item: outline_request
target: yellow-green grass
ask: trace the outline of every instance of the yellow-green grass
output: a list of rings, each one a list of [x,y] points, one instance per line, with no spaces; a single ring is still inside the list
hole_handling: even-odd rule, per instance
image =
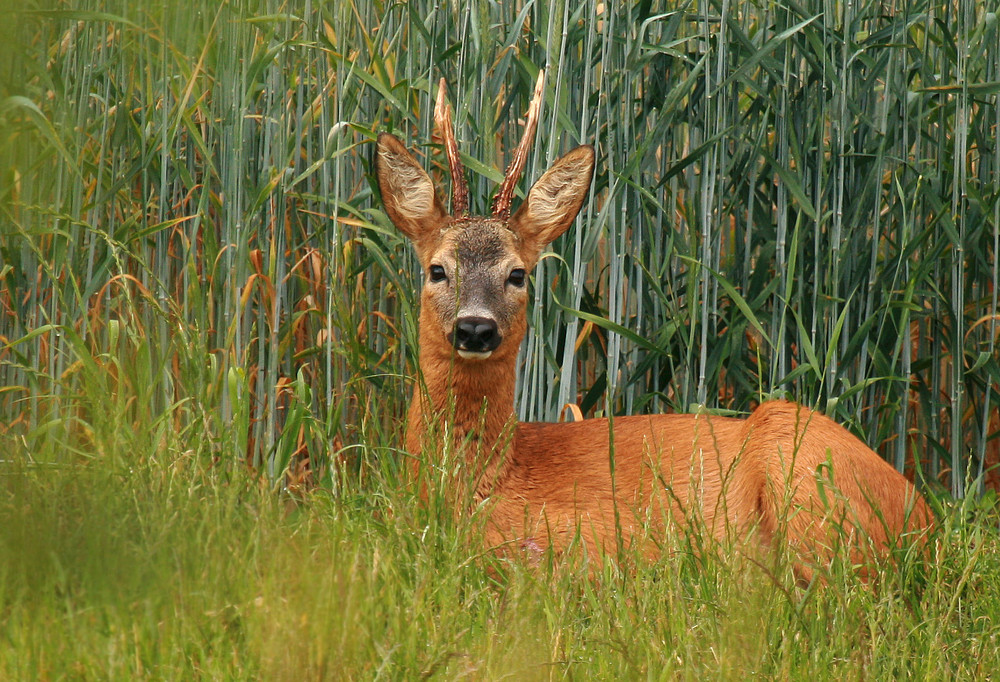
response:
[[[1000,666],[1000,557],[994,517],[953,513],[946,517],[929,561],[906,559],[884,565],[876,585],[861,582],[838,561],[812,587],[799,586],[780,556],[749,559],[745,553],[679,534],[659,560],[641,560],[627,549],[614,559],[570,554],[541,560],[483,552],[480,514],[454,516],[434,492],[423,502],[392,473],[375,466],[363,486],[339,497],[321,489],[296,497],[275,495],[254,476],[201,465],[174,442],[149,448],[147,461],[126,467],[100,462],[58,468],[7,464],[0,482],[0,672],[2,679],[502,679],[746,679],[754,675],[769,679],[986,679]]]

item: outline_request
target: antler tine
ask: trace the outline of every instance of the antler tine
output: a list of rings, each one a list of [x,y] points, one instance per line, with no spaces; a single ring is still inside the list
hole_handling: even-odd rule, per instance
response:
[[[464,174],[464,168],[461,162],[452,124],[452,117],[451,108],[446,101],[446,80],[441,77],[435,108],[435,121],[443,140],[452,179],[452,215],[458,217],[466,214],[468,210],[468,192]]]
[[[503,183],[494,200],[492,208],[493,217],[498,219],[505,220],[509,218],[511,201],[518,181],[526,163],[529,150],[533,140],[541,106],[545,74],[544,69],[539,72],[532,99],[527,112],[524,131],[520,142],[506,171]]]

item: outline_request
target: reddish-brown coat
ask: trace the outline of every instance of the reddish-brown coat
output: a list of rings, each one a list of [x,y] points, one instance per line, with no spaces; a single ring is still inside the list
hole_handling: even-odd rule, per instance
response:
[[[406,445],[419,470],[458,457],[464,478],[473,482],[473,504],[486,502],[491,510],[487,541],[496,546],[564,549],[577,534],[590,552],[608,551],[639,536],[674,525],[702,530],[717,538],[741,539],[765,548],[780,543],[789,547],[801,575],[811,575],[810,565],[827,560],[834,546],[847,541],[856,560],[867,561],[869,550],[883,554],[903,533],[925,531],[934,523],[929,507],[909,482],[856,437],[824,415],[787,401],[762,403],[746,420],[701,414],[634,416],[562,424],[518,423],[513,410],[517,351],[525,333],[527,299],[522,278],[508,279],[512,268],[530,272],[542,249],[572,224],[589,186],[595,155],[590,147],[579,147],[556,162],[531,189],[525,202],[511,220],[447,216],[427,175],[397,139],[384,133],[379,139],[377,171],[386,211],[400,229],[413,240],[425,271],[439,270],[424,286],[420,317],[420,371],[408,417]],[[487,354],[457,351],[449,334],[463,314],[495,318],[502,342]],[[492,301],[496,310],[483,310],[482,301]],[[474,300],[474,312],[462,310]],[[498,254],[496,244],[509,244]]]

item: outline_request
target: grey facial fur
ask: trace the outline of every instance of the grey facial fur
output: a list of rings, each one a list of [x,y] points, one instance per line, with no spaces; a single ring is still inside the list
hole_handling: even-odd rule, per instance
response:
[[[439,282],[428,281],[425,286],[433,291],[432,304],[443,330],[451,330],[459,319],[469,317],[485,318],[495,321],[501,337],[505,339],[513,332],[519,332],[511,326],[516,321],[526,295],[526,287],[509,284],[508,278],[512,269],[524,267],[518,255],[517,237],[500,221],[478,218],[459,221],[442,235],[441,244],[429,263],[443,267],[447,278]]]

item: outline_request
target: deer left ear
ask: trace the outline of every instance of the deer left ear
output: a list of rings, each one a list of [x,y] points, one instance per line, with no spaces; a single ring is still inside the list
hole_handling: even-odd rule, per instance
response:
[[[381,133],[377,138],[376,172],[385,210],[397,228],[418,245],[429,238],[436,236],[447,219],[447,213],[438,198],[432,181],[419,164],[396,137],[387,133]]]
[[[542,249],[563,233],[572,223],[582,206],[590,187],[595,161],[595,153],[592,146],[584,145],[575,148],[555,162],[530,189],[526,200],[511,219],[509,228],[519,235],[525,244],[525,259],[533,262]]]

